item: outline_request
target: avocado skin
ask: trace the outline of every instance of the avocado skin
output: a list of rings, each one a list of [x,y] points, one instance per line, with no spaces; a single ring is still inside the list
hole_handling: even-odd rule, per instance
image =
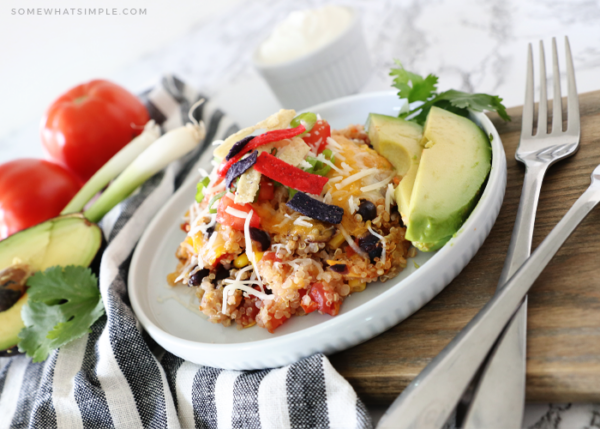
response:
[[[25,294],[9,309],[0,313],[0,350],[8,349],[14,346],[19,342],[18,333],[25,327],[21,317],[21,310],[27,301],[27,294]]]
[[[439,182],[450,183],[456,183],[456,187],[466,186],[466,191],[460,194],[462,199],[466,194],[466,199],[461,205],[457,205],[447,199],[447,194],[439,194],[438,190],[429,188],[416,190],[418,186],[416,182],[412,193],[411,206],[407,226],[406,238],[422,251],[433,251],[438,249],[451,239],[454,234],[458,231],[477,203],[491,167],[491,146],[485,133],[474,123],[468,119],[438,108],[433,107],[428,117],[424,132],[425,147],[419,168],[418,174],[434,174],[442,177]],[[445,171],[441,168],[427,172],[428,154],[429,147],[435,148],[441,144],[461,144],[461,138],[463,134],[474,142],[475,148],[469,148],[477,151],[472,173],[465,166],[454,176],[444,176]],[[423,210],[417,209],[420,203],[431,204],[423,199],[437,200],[439,210],[436,214],[431,210]],[[439,137],[444,134],[436,134],[439,128],[440,120],[453,137],[446,140]],[[449,158],[449,162],[460,161]],[[454,154],[461,151],[453,150]],[[423,184],[428,184],[424,179]]]
[[[0,242],[0,270],[6,269],[17,261],[28,266],[32,273],[56,265],[66,266],[71,265],[89,266],[95,258],[103,242],[103,237],[100,228],[86,219],[80,214],[71,214],[52,219],[12,235]],[[21,316],[21,308],[27,303],[27,294],[24,294],[16,303],[6,310],[0,312],[0,351],[11,348],[19,342],[18,334],[24,326]]]

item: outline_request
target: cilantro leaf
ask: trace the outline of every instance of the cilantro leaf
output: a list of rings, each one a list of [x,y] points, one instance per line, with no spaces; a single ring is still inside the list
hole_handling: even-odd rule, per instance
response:
[[[88,267],[74,266],[60,267],[56,266],[35,274],[28,279],[28,304],[22,309],[22,317],[26,327],[19,334],[20,339],[19,349],[32,357],[34,362],[39,362],[45,360],[51,350],[60,347],[90,331],[90,326],[104,314],[104,308],[97,285],[97,278]]]
[[[437,94],[438,77],[431,74],[424,78],[419,75],[406,70],[399,61],[395,60],[397,67],[391,69],[390,76],[394,77],[392,86],[399,89],[398,96],[408,100],[409,104],[418,101],[424,102],[414,109],[400,113],[399,117],[424,125],[428,114],[432,106],[435,106],[465,117],[469,117],[469,110],[480,111],[488,110],[497,112],[501,118],[507,121],[511,120],[500,97],[486,94],[471,94],[455,90],[450,90]]]
[[[410,72],[405,69],[400,61],[396,60],[395,61],[397,68],[392,68],[389,75],[394,77],[393,86],[399,89],[398,96],[401,98],[407,99],[409,103],[417,101],[426,101],[432,96],[436,94],[438,78],[437,76],[430,74],[425,78],[415,73]]]
[[[502,97],[479,93],[477,94],[471,94],[454,90],[449,90],[440,94],[437,98],[440,100],[448,100],[452,106],[464,109],[469,109],[480,112],[485,110],[496,111],[503,120],[510,121],[510,117],[507,113],[505,107],[502,103]]]

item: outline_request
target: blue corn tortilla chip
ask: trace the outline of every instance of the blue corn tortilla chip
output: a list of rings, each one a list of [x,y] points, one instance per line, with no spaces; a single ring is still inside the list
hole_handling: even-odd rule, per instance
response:
[[[302,192],[297,192],[292,199],[287,202],[287,206],[300,213],[313,219],[334,224],[340,224],[344,213],[343,208],[337,206],[324,203],[314,199]]]
[[[225,160],[228,161],[240,152],[255,136],[248,136],[235,143],[231,148],[228,154],[226,155]]]
[[[233,181],[256,163],[258,155],[258,151],[253,151],[249,156],[240,160],[232,165],[227,172],[226,177],[226,188],[229,189]]]

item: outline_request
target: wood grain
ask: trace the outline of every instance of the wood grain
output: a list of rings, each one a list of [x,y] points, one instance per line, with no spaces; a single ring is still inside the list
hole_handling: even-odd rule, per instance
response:
[[[493,295],[508,247],[521,192],[524,168],[514,157],[520,134],[522,108],[508,109],[513,121],[505,124],[495,115],[490,115],[501,136],[507,156],[508,182],[504,202],[496,224],[480,250],[459,276],[428,304],[408,319],[378,337],[346,351],[331,356],[332,365],[352,384],[363,401],[373,404],[390,404],[432,358],[443,349]],[[531,289],[529,300],[527,359],[527,401],[600,401],[600,209],[596,209],[584,221],[567,241]],[[581,127],[581,147],[576,155],[551,167],[543,185],[537,214],[533,246],[537,246],[589,185],[591,172],[600,162],[600,91],[580,95]],[[566,102],[564,116],[566,120]]]

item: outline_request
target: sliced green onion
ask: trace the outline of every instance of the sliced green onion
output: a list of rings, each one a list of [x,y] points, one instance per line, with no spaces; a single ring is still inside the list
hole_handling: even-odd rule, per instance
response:
[[[95,223],[99,221],[102,217],[116,205],[127,197],[149,178],[175,160],[194,149],[206,135],[202,124],[193,125],[188,123],[186,126],[180,127],[168,132],[153,143],[143,152],[121,173],[84,214],[86,218]]]
[[[210,213],[212,214],[217,213],[217,209],[213,209],[212,207],[214,203],[222,198],[227,192],[228,191],[223,191],[219,193],[214,195],[209,201],[208,208]]]
[[[302,124],[305,128],[307,130],[298,136],[302,137],[312,130],[317,121],[317,115],[311,112],[307,112],[299,115],[292,119],[290,126],[294,128]]]
[[[89,201],[112,180],[116,177],[135,160],[135,158],[160,137],[160,127],[152,120],[146,124],[143,132],[120,150],[90,178],[62,211],[61,214],[80,212]]]
[[[196,202],[198,203],[202,202],[202,201],[204,197],[204,188],[206,188],[210,182],[210,178],[208,176],[198,182],[197,186],[197,190],[195,198]]]

